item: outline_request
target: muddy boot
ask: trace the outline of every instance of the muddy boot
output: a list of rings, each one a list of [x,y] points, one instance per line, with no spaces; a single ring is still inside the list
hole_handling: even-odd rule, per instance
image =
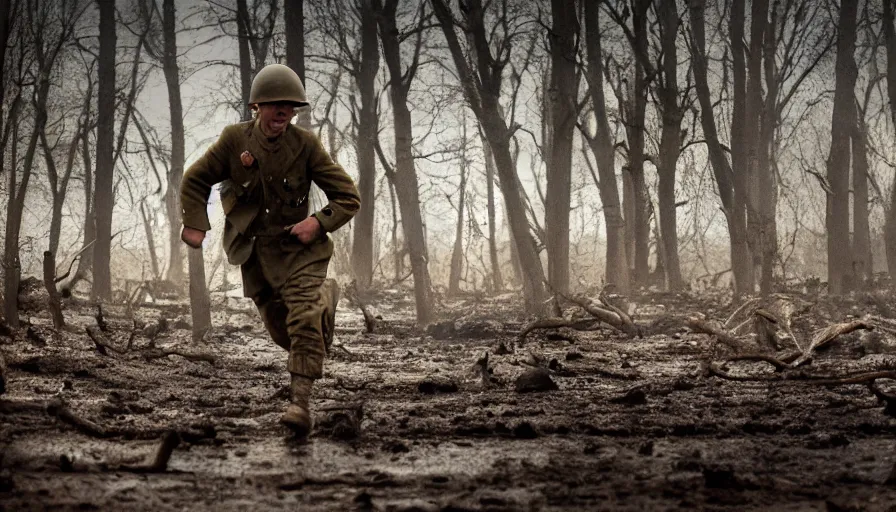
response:
[[[335,331],[335,317],[337,305],[340,297],[340,291],[338,283],[333,279],[326,279],[321,288],[321,297],[326,307],[321,320],[322,331],[326,353],[329,355]]]
[[[309,401],[313,380],[309,378],[296,374],[291,374],[290,395],[290,403],[287,407],[280,421],[294,432],[297,437],[306,437],[310,432],[312,428],[312,419],[309,405]]]

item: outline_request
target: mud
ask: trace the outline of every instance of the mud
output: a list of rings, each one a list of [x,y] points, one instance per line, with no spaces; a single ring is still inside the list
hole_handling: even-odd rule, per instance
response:
[[[267,338],[249,303],[233,300],[216,305],[215,329],[202,344],[193,344],[176,307],[142,307],[135,315],[142,327],[126,347],[134,324],[123,308],[111,306],[104,310],[110,344],[122,350],[101,355],[84,329],[97,324],[90,304],[68,304],[68,331],[53,333],[48,315],[38,310],[27,317],[32,332],[0,333],[0,351],[7,365],[6,391],[0,399],[0,510],[398,510],[896,510],[896,420],[866,385],[813,385],[798,379],[775,382],[738,382],[707,375],[706,363],[726,355],[711,338],[670,324],[641,339],[629,339],[610,328],[566,333],[535,331],[519,347],[516,334],[527,324],[512,296],[446,303],[443,314],[465,319],[422,332],[411,327],[413,308],[403,295],[378,299],[381,333],[365,334],[363,318],[355,309],[339,309],[335,348],[313,393],[318,425],[308,442],[296,442],[277,421],[287,400],[285,354]],[[896,367],[893,336],[878,331],[872,348],[859,333],[844,336],[811,361],[805,372],[835,376]],[[736,307],[711,297],[657,296],[641,298],[636,319],[646,325],[663,313],[703,313],[722,320]],[[868,306],[860,301],[809,306],[792,326],[798,336],[810,339],[812,330]],[[521,394],[516,380],[535,366],[546,368],[537,374],[555,383]],[[163,467],[151,467],[164,437],[174,434],[180,441]],[[744,376],[774,372],[767,364],[729,363],[728,372]],[[169,348],[186,355],[214,355],[213,362],[164,352]],[[150,332],[163,316],[171,327],[160,333]],[[893,381],[879,381],[892,392]]]

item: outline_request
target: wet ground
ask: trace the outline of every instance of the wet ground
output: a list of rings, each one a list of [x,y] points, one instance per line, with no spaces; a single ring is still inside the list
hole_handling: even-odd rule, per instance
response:
[[[726,357],[710,336],[675,328],[634,340],[606,327],[593,331],[535,331],[521,347],[516,338],[526,319],[515,312],[514,296],[447,303],[443,306],[462,321],[422,332],[409,327],[414,308],[402,295],[384,296],[374,302],[381,317],[379,334],[366,334],[361,313],[347,307],[339,310],[336,348],[313,392],[319,424],[307,443],[294,442],[277,422],[286,401],[285,353],[267,339],[248,303],[234,300],[216,305],[215,328],[200,346],[192,343],[178,306],[140,308],[134,316],[143,326],[125,351],[134,323],[122,307],[106,306],[107,341],[120,350],[100,354],[84,328],[96,325],[94,306],[70,306],[65,312],[70,331],[55,335],[41,311],[25,315],[33,327],[0,339],[8,369],[6,392],[0,398],[0,509],[211,510],[896,510],[896,418],[864,384],[820,385],[797,379],[771,382],[733,381],[706,374],[706,362]],[[817,375],[837,376],[896,368],[895,340],[879,332],[872,348],[868,337],[854,333],[834,342],[803,371]],[[688,314],[697,311],[723,320],[738,305],[683,297],[642,297],[636,320],[646,323],[664,311]],[[808,339],[811,330],[861,309],[861,304],[814,307],[793,321],[795,333]],[[518,393],[515,379],[538,365],[559,389],[541,392]],[[765,363],[730,363],[728,373],[745,377],[773,373]],[[165,464],[151,466],[164,438],[181,440]],[[151,333],[161,316],[169,320],[167,330]],[[489,372],[484,379],[481,359],[487,351]],[[162,355],[172,347],[185,355]],[[494,353],[501,343],[512,353]]]

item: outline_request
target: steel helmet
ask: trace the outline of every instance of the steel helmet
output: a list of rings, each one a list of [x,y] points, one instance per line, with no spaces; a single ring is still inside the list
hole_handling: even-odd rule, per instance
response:
[[[300,106],[308,105],[304,88],[298,74],[287,66],[280,64],[270,64],[261,69],[256,75],[252,84],[249,97],[249,105],[274,102],[292,102]]]

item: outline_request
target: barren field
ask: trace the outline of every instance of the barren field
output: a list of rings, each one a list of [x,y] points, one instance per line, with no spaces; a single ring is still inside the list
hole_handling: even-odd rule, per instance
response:
[[[30,326],[0,333],[6,383],[0,406],[0,509],[14,510],[540,510],[896,510],[896,336],[887,292],[840,301],[795,294],[763,307],[775,321],[771,342],[759,335],[762,315],[722,294],[645,295],[633,299],[632,319],[644,328],[643,337],[631,337],[605,324],[532,330],[522,341],[520,334],[528,323],[513,295],[442,302],[442,321],[423,332],[412,327],[413,303],[399,291],[370,299],[379,317],[375,334],[367,333],[361,311],[345,300],[339,307],[336,347],[313,393],[318,425],[308,442],[294,442],[277,422],[287,400],[285,354],[269,340],[249,301],[216,299],[213,330],[201,344],[192,344],[185,305],[145,304],[130,314],[123,306],[105,305],[98,323],[96,306],[74,300],[65,306],[67,328],[58,334],[37,298],[23,317]],[[804,352],[825,326],[859,319],[868,325],[825,342],[796,368],[785,355],[797,346],[783,328],[786,323]],[[732,335],[726,344],[686,320],[696,315]],[[767,361],[734,361],[734,355],[765,354]],[[589,318],[577,304],[568,304],[563,313]]]

